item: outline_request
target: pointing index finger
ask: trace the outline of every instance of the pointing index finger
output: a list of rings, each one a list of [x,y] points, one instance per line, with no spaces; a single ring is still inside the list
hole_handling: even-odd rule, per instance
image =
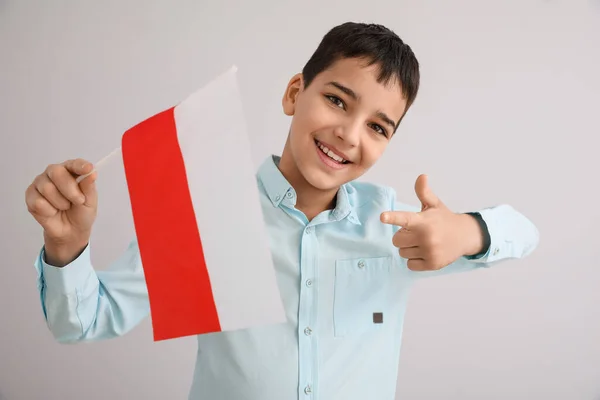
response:
[[[390,211],[381,213],[381,222],[388,224],[400,226],[404,228],[409,228],[409,226],[414,225],[415,219],[418,215],[414,212],[400,211]]]

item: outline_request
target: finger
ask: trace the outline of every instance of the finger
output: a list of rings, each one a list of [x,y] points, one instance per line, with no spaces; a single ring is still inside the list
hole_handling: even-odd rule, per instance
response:
[[[409,259],[407,262],[407,266],[409,270],[416,271],[425,271],[429,270],[429,269],[425,260],[421,259]]]
[[[49,203],[47,199],[42,196],[37,189],[33,183],[27,188],[26,193],[26,204],[29,212],[33,215],[37,217],[47,218],[52,216],[56,214],[57,209]]]
[[[85,196],[77,184],[72,173],[66,166],[62,164],[60,165],[51,165],[46,170],[46,174],[50,180],[62,195],[74,204],[79,205],[83,204],[85,201]]]
[[[40,196],[46,200],[53,207],[58,210],[66,210],[70,208],[71,202],[66,198],[62,194],[51,180],[45,175],[41,175],[36,181],[35,188]]]
[[[421,174],[417,179],[415,183],[415,192],[418,198],[422,205],[422,211],[428,208],[434,208],[438,206],[441,202],[437,196],[433,192],[429,186],[428,182],[428,178],[426,174]]]
[[[396,232],[393,237],[392,240],[393,245],[398,248],[405,248],[418,246],[420,244],[418,235],[413,231],[411,231],[405,228],[403,228]]]
[[[408,229],[416,224],[418,220],[418,216],[415,212],[399,211],[390,211],[386,212],[383,212],[380,217],[381,222],[394,225],[400,226]]]
[[[96,181],[98,173],[95,171],[85,178],[79,183],[79,187],[85,197],[84,205],[89,206],[96,206],[97,204],[98,198],[95,181]]]
[[[97,203],[97,195],[95,183],[98,175],[94,169],[94,165],[85,159],[79,158],[73,160],[69,160],[64,163],[66,169],[74,175],[78,175],[75,181],[81,191],[85,197],[84,205],[91,206],[95,206]]]
[[[419,259],[423,259],[423,253],[421,248],[417,246],[414,247],[402,248],[399,249],[399,253],[401,257],[406,259],[408,260]]]

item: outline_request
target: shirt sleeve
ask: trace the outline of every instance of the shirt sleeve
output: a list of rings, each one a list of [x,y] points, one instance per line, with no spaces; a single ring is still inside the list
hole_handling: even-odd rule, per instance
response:
[[[461,257],[453,263],[437,271],[422,271],[414,272],[416,278],[420,278],[443,275],[490,267],[507,260],[524,258],[532,253],[539,243],[539,232],[536,226],[524,215],[511,206],[506,204],[481,209],[476,211],[481,217],[487,230],[489,242],[489,246],[486,252],[475,257]],[[399,211],[419,211],[419,208],[396,201],[394,192],[392,191],[394,210]]]
[[[139,322],[149,314],[149,303],[144,274],[136,241],[134,239],[124,253],[104,271],[95,271],[91,258],[90,243],[79,256],[69,264],[61,268],[53,266],[45,262],[45,255],[43,247],[34,264],[37,271],[37,286],[39,291],[42,311],[48,326],[55,339],[61,343],[70,343],[96,341],[121,336],[133,329]]]

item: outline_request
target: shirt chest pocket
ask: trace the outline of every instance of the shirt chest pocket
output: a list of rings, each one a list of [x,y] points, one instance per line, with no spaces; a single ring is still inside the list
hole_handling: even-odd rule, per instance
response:
[[[358,335],[382,329],[386,326],[386,317],[391,317],[389,312],[390,304],[392,269],[393,257],[371,257],[337,260],[335,267],[333,319],[335,337],[341,337]]]

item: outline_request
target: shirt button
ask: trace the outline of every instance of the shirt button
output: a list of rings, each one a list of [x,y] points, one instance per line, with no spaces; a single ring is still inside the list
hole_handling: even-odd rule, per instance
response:
[[[292,192],[287,192],[286,195],[286,197],[291,198],[293,196]]]
[[[308,233],[309,235],[313,232],[313,228],[311,227],[307,227],[305,231],[307,235]]]
[[[281,197],[282,196],[278,195],[275,197],[276,201],[279,201]]]
[[[497,255],[499,253],[499,249],[497,248],[495,248],[493,252],[493,255]]]
[[[306,328],[305,328],[304,332],[306,336],[310,336],[312,334],[312,330],[308,327]]]
[[[312,393],[312,389],[311,389],[310,385],[307,385],[304,390],[305,394],[309,395],[310,394]]]
[[[306,280],[306,285],[307,287],[311,287],[313,282],[311,281],[313,280],[310,279]]]
[[[358,265],[358,267],[362,269],[363,267],[364,269],[365,263],[363,260],[360,260],[357,265]]]

